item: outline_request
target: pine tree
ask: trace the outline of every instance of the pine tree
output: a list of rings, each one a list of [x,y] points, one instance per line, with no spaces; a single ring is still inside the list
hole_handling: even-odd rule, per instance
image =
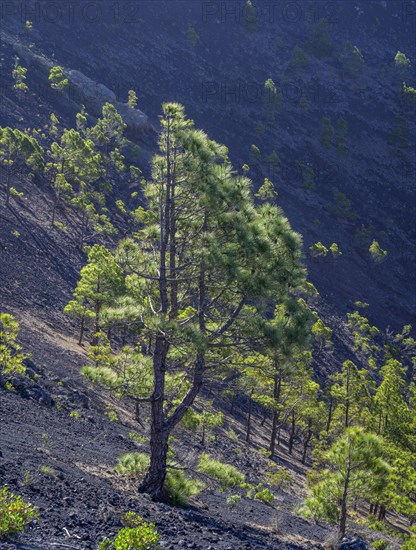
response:
[[[136,108],[138,101],[137,93],[133,90],[129,90],[128,93],[128,100],[127,102],[130,107],[134,109]]]
[[[142,323],[139,339],[152,364],[153,386],[151,394],[143,400],[151,405],[150,467],[140,488],[155,498],[163,497],[167,465],[168,440],[173,428],[180,422],[194,402],[204,382],[205,373],[227,363],[230,355],[251,344],[254,332],[258,335],[268,302],[285,300],[288,291],[303,282],[304,271],[300,263],[300,238],[292,230],[279,209],[267,203],[255,208],[251,196],[250,181],[244,176],[236,175],[228,161],[226,148],[209,139],[204,132],[194,129],[193,123],[185,118],[183,107],[177,104],[164,104],[161,121],[162,129],[159,142],[160,153],[153,160],[152,178],[143,185],[148,210],[140,212],[143,227],[138,233],[120,244],[118,256],[126,277],[126,299]],[[171,396],[172,388],[167,382],[173,374],[176,381],[175,387],[184,389],[179,398]]]
[[[95,245],[88,250],[88,262],[81,270],[80,275],[80,279],[74,292],[74,300],[70,301],[65,308],[66,312],[80,321],[80,328],[79,345],[81,345],[84,333],[88,320],[94,320],[94,333],[99,333],[102,328],[102,321],[101,316],[103,308],[112,304],[116,297],[122,292],[124,283],[122,269],[118,264],[113,254],[103,246],[99,245]]]
[[[355,425],[362,425],[363,419],[367,419],[369,414],[368,410],[371,404],[371,396],[370,391],[371,383],[366,369],[359,369],[352,361],[348,360],[342,364],[342,370],[333,377],[334,382],[331,388],[331,394],[337,405],[334,415],[334,420],[339,421],[341,428],[335,428],[340,430]]]
[[[6,375],[15,374],[23,374],[26,369],[23,361],[31,356],[30,355],[21,353],[22,346],[17,341],[19,329],[19,324],[12,315],[4,313],[0,313],[0,372]]]
[[[388,474],[390,469],[384,458],[383,442],[378,436],[365,432],[361,427],[348,428],[343,437],[334,442],[330,449],[321,456],[326,467],[318,472],[314,479],[310,477],[310,490],[309,495],[304,504],[303,513],[308,516],[333,522],[338,524],[338,532],[340,541],[346,532],[348,511],[359,498],[370,498],[379,488]]]
[[[0,161],[5,171],[6,195],[6,199],[5,203],[8,207],[12,188],[12,181],[15,176],[22,173],[24,168],[31,168],[41,170],[43,163],[43,151],[35,138],[17,129],[13,129],[8,127],[0,128]]]

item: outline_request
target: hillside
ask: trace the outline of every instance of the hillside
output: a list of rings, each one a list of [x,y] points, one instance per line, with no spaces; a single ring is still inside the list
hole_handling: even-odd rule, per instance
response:
[[[416,2],[378,1],[297,2],[152,0],[66,4],[27,0],[2,6],[0,34],[1,52],[0,128],[14,127],[38,140],[49,163],[51,143],[74,127],[102,160],[76,165],[72,194],[90,175],[95,219],[80,235],[80,210],[62,193],[59,203],[51,174],[69,169],[27,164],[13,174],[10,201],[6,203],[7,167],[3,153],[0,204],[0,313],[12,314],[20,325],[18,340],[25,354],[26,376],[0,372],[0,482],[39,507],[40,517],[18,538],[0,542],[0,547],[33,550],[53,548],[95,549],[104,537],[114,538],[125,512],[134,511],[157,526],[162,548],[240,549],[339,548],[336,526],[304,517],[298,512],[308,492],[306,475],[314,463],[312,450],[342,437],[343,428],[328,429],[330,422],[342,424],[342,377],[349,359],[366,372],[366,390],[345,398],[356,426],[370,425],[366,414],[376,416],[377,398],[390,359],[401,361],[395,373],[406,434],[397,444],[414,472],[414,329],[416,308],[415,145],[415,85],[416,45],[414,41]],[[129,310],[132,296],[124,287],[147,267],[149,248],[143,248],[140,269],[133,270],[117,244],[124,236],[137,236],[147,220],[140,207],[151,208],[152,156],[159,151],[163,102],[182,103],[187,116],[214,141],[226,145],[209,165],[207,158],[215,147],[196,134],[192,155],[206,146],[207,170],[195,173],[203,180],[209,170],[230,162],[230,182],[240,185],[246,175],[253,183],[251,203],[262,213],[262,183],[272,181],[265,203],[280,221],[281,210],[273,210],[275,200],[291,224],[277,235],[290,252],[286,289],[280,273],[268,284],[282,293],[282,304],[267,299],[235,268],[237,283],[251,288],[244,316],[235,334],[224,324],[224,337],[212,345],[221,349],[220,373],[207,369],[206,382],[191,409],[196,415],[221,413],[222,422],[207,428],[207,441],[188,416],[173,429],[175,461],[208,486],[181,508],[138,492],[139,481],[113,471],[121,454],[149,452],[151,406],[145,404],[138,422],[134,394],[106,390],[80,374],[83,366],[100,362],[90,351],[100,343],[89,324],[82,345],[78,343],[80,322],[63,311],[73,295],[92,245],[106,245],[122,267],[124,281],[103,327],[116,355],[125,344],[137,347],[147,361],[153,344],[144,312],[119,324],[112,317],[117,306]],[[261,322],[277,318],[293,297],[303,299],[313,322],[320,318],[331,337],[312,331],[308,348],[300,343],[289,361],[279,347],[279,359],[296,366],[280,377],[289,389],[275,409],[270,404],[277,386],[248,369],[263,349],[250,332],[251,350],[241,351],[245,368],[224,365],[232,341],[238,351],[250,324],[250,311],[264,300]],[[398,548],[414,521],[414,484],[404,505],[387,507],[386,528],[369,529],[370,500],[361,492],[349,517],[346,540],[384,541],[384,548]],[[210,477],[195,473],[202,453],[236,467],[251,486],[222,489]],[[234,240],[233,227],[224,229],[231,218],[245,212],[246,197],[219,187],[216,191],[236,200],[210,222],[219,236],[218,257]],[[219,310],[207,314],[209,329],[215,334],[219,311],[233,323],[240,311],[220,259],[218,271],[209,283],[227,297]],[[126,125],[119,133],[109,123],[109,141],[98,135],[109,103]],[[170,325],[178,355],[197,344],[187,332],[178,337]],[[276,447],[267,455],[276,410],[281,414]],[[302,263],[317,294],[295,283]],[[67,84],[51,87],[50,70],[58,65]],[[183,239],[195,263],[202,249],[197,230],[194,245]],[[274,493],[273,505],[252,496],[264,487]],[[273,486],[267,473],[283,470],[289,478]],[[303,237],[302,258],[298,258],[291,227]],[[176,408],[181,389],[166,399],[166,411]],[[183,211],[200,223],[197,205],[187,204]],[[178,357],[167,352],[175,376],[181,375]],[[182,293],[193,312],[195,289]],[[23,66],[26,91],[15,89]],[[191,316],[186,307],[177,314],[179,324]],[[129,90],[137,93],[138,105],[128,105]],[[253,261],[251,274],[254,286],[259,266]],[[404,52],[408,65],[395,61],[398,52]],[[192,281],[194,274],[184,260],[182,268]],[[191,376],[185,373],[179,387],[191,384]],[[289,305],[282,316],[298,319]],[[124,157],[123,169],[117,169],[117,153]],[[241,497],[236,505],[226,500],[236,493]],[[254,242],[258,235],[255,228],[246,241]],[[298,402],[306,403],[295,420]],[[184,159],[180,170],[192,172]],[[257,258],[267,257],[260,244]],[[157,277],[151,269],[144,281]]]

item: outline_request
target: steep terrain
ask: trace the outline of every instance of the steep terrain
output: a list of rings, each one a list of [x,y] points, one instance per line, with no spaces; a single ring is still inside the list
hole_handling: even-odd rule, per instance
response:
[[[94,118],[105,101],[115,102],[122,114],[130,115],[125,106],[128,89],[137,90],[140,112],[127,121],[127,157],[148,175],[150,157],[155,150],[161,102],[178,101],[185,105],[187,114],[215,140],[228,145],[235,166],[248,165],[256,187],[267,177],[273,180],[281,207],[304,238],[309,277],[320,293],[316,309],[335,333],[335,354],[324,354],[315,368],[318,376],[333,371],[350,354],[344,319],[357,299],[371,304],[366,313],[374,326],[397,329],[415,321],[415,127],[414,112],[402,94],[402,82],[415,86],[414,70],[402,75],[393,62],[397,51],[403,51],[416,65],[414,1],[256,2],[254,16],[247,13],[244,2],[150,0],[69,4],[30,0],[1,5],[1,75],[0,126],[45,128],[53,111],[65,126],[72,126],[82,104]],[[165,548],[241,549],[321,547],[332,535],[331,528],[300,519],[295,510],[305,492],[305,469],[297,456],[288,458],[284,441],[276,462],[288,468],[294,480],[291,490],[279,491],[278,512],[260,502],[245,500],[233,510],[227,510],[221,493],[207,491],[188,509],[173,509],[138,495],[135,485],[112,474],[118,455],[141,448],[128,437],[137,427],[128,404],[118,410],[119,420],[113,423],[103,413],[107,397],[87,386],[78,371],[86,361],[85,350],[77,345],[75,328],[63,313],[86,257],[74,244],[74,224],[70,213],[62,208],[58,217],[68,225],[68,233],[50,228],[51,192],[45,179],[23,177],[14,186],[25,195],[7,207],[0,200],[0,311],[14,314],[21,325],[21,344],[31,355],[32,381],[16,380],[14,394],[0,388],[0,485],[7,483],[40,507],[41,518],[22,538],[17,548],[95,548],[98,541],[121,526],[119,516],[131,508],[156,524]],[[218,398],[214,405],[225,410],[226,424],[208,446],[211,454],[239,466],[251,482],[264,481],[265,458],[255,450],[264,446],[270,423],[260,426],[259,410],[255,412],[253,445],[243,443],[247,402],[242,398],[235,416],[229,414],[228,404]],[[340,117],[346,119],[345,154],[339,152],[336,132],[328,149],[321,142],[322,117],[330,117],[335,128]],[[322,17],[330,23],[329,50],[319,54],[314,50],[312,28]],[[72,82],[65,93],[52,91],[47,80],[50,66],[61,64]],[[28,69],[28,94],[16,94],[11,75],[16,54]],[[352,75],[342,59],[345,40],[358,47],[364,60],[361,70]],[[339,243],[341,258],[312,258],[306,251],[316,241]],[[181,456],[201,450],[198,437],[184,431],[177,446]],[[281,99],[271,119],[264,82],[272,77]],[[375,238],[389,254],[381,264],[373,262],[367,248]],[[307,63],[293,67],[294,47],[303,48]],[[405,118],[405,140],[394,138],[400,116]],[[127,198],[131,190],[122,182],[112,198]],[[339,204],[335,194],[343,192],[352,205]],[[306,166],[312,168],[313,185],[305,183]],[[229,427],[240,435],[238,442],[229,440]],[[33,31],[25,31],[25,21],[33,22]],[[260,156],[253,154],[252,143],[260,149]],[[80,418],[68,416],[75,409]],[[275,151],[281,162],[269,156]]]

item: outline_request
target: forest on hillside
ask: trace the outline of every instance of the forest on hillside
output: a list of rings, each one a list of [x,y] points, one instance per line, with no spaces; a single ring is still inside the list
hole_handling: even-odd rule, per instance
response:
[[[409,39],[416,12],[414,2],[335,2],[328,6],[306,0],[295,4],[255,2],[144,1],[91,4],[71,16],[47,2],[29,2],[2,14],[1,43],[0,172],[0,547],[38,550],[52,547],[106,550],[328,548],[416,549],[416,385],[414,206],[415,47]],[[134,62],[144,72],[141,80],[131,83]],[[338,101],[322,100],[322,82]],[[147,86],[157,82],[157,108]],[[171,69],[182,78],[170,87]],[[226,47],[235,67],[218,52]],[[107,79],[118,70],[117,88]],[[161,65],[164,51],[172,61]],[[78,57],[73,39],[83,48]]]

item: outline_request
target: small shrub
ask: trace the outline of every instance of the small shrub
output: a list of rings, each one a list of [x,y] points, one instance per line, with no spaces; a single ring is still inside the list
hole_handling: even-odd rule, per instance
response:
[[[144,453],[130,453],[120,456],[119,458],[118,464],[115,469],[118,474],[124,474],[135,477],[144,475],[148,468],[150,463],[150,460],[148,455]]]
[[[411,67],[411,63],[408,57],[403,53],[399,51],[395,54],[395,59],[394,59],[396,66],[402,67],[409,68]]]
[[[134,432],[130,432],[129,434],[129,438],[133,441],[139,443],[145,443],[149,440],[148,439],[146,436],[142,436]]]
[[[29,469],[26,469],[24,473],[23,484],[27,487],[31,485],[32,481],[32,477],[31,473]]]
[[[260,500],[266,504],[271,506],[273,503],[275,498],[273,494],[270,490],[266,488],[258,492],[254,495],[254,499],[256,500]]]
[[[78,419],[79,417],[79,412],[75,410],[72,410],[69,415],[70,417],[70,418],[74,419]]]
[[[219,480],[222,488],[236,487],[241,485],[245,480],[244,474],[238,471],[234,466],[220,462],[211,458],[207,454],[202,454],[198,466],[198,471]]]
[[[203,483],[186,477],[182,470],[172,469],[167,474],[165,484],[167,495],[171,503],[179,506],[186,505],[191,497],[198,495],[203,489],[205,485]]]
[[[38,510],[36,507],[24,501],[22,497],[9,492],[8,487],[2,487],[0,490],[0,540],[13,535],[20,533],[31,520],[39,517]]]
[[[388,546],[388,542],[384,539],[377,539],[371,543],[371,548],[373,548],[379,550],[387,550]]]
[[[100,550],[156,550],[160,549],[159,540],[159,536],[153,523],[146,522],[134,512],[129,512],[122,519],[125,527],[118,531],[113,543],[107,538],[100,542],[98,546]]]
[[[50,466],[46,464],[43,464],[40,469],[42,475],[49,477],[56,477],[56,471]]]
[[[310,246],[309,248],[311,255],[311,256],[316,257],[324,256],[324,257],[328,254],[328,250],[320,241]]]
[[[406,539],[403,545],[402,546],[402,550],[416,550],[416,535],[414,534],[413,534],[406,538]]]
[[[56,66],[50,69],[49,79],[52,89],[60,91],[64,89],[69,85],[69,81],[64,75],[62,67]]]
[[[229,428],[226,433],[226,435],[231,441],[238,442],[240,437],[239,438],[239,434],[236,431],[231,428]]]
[[[230,509],[233,509],[241,500],[241,496],[236,494],[229,496],[226,501]]]
[[[118,420],[118,416],[116,412],[110,407],[107,406],[106,408],[105,415],[108,417],[111,422],[115,422]]]
[[[292,477],[286,468],[281,468],[276,472],[266,472],[266,476],[267,476],[270,484],[278,489],[284,490],[289,488],[292,482]]]
[[[338,257],[342,255],[342,253],[339,249],[339,247],[337,243],[332,243],[328,250],[330,250],[333,257]]]
[[[373,241],[369,248],[369,251],[373,260],[378,263],[382,262],[386,257],[389,253],[387,251],[382,249],[378,242],[374,239]]]
[[[10,187],[9,193],[10,191],[10,196],[16,198],[23,198],[25,193],[17,191],[14,187]]]

